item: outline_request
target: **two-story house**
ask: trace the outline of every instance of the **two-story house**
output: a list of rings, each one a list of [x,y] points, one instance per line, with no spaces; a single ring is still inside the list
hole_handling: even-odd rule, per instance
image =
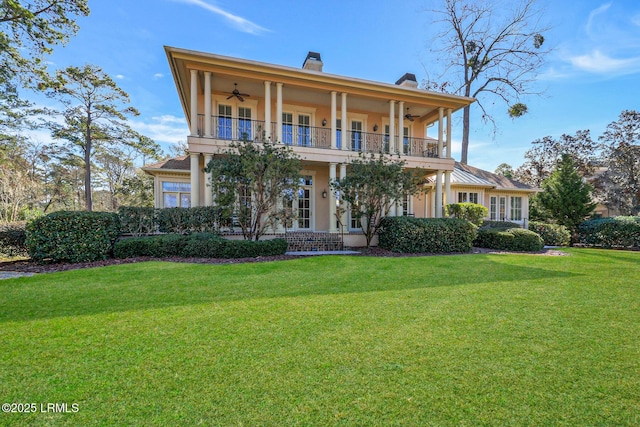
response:
[[[451,188],[455,162],[451,155],[452,114],[473,102],[470,98],[419,89],[415,76],[407,73],[394,84],[377,82],[325,73],[319,53],[309,52],[301,68],[283,66],[165,46],[171,70],[190,131],[187,139],[189,156],[147,166],[143,169],[155,177],[155,207],[206,206],[214,202],[203,168],[213,157],[228,147],[229,142],[246,138],[259,143],[266,139],[289,145],[302,159],[303,177],[295,204],[298,210],[297,220],[292,224],[291,231],[330,232],[346,231],[350,237],[348,243],[355,246],[359,244],[359,217],[348,211],[336,222],[336,196],[330,189],[329,181],[346,176],[349,172],[349,162],[361,152],[385,153],[400,156],[409,168],[422,168],[431,178],[421,194],[398,201],[390,214],[423,217],[441,217],[444,204],[457,201]],[[346,226],[338,231],[340,222]]]

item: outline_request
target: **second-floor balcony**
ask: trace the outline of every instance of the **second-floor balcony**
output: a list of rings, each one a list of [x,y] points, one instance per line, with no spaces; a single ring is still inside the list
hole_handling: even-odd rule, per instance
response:
[[[343,148],[343,133],[341,129],[336,130],[336,147],[332,149],[331,140],[331,129],[326,127],[317,127],[299,124],[283,123],[281,131],[281,143],[294,147],[302,147],[343,150],[354,152],[393,154],[405,156],[438,158],[438,141],[431,138],[422,138],[402,137],[399,145],[397,135],[392,138],[387,134],[381,133],[371,133],[354,130],[346,130],[346,147]],[[265,141],[269,134],[274,136],[278,134],[278,123],[265,123],[264,121],[247,119],[216,116],[212,116],[211,135],[204,135],[204,115],[198,115],[198,136],[227,141],[236,141],[247,140],[259,143]]]

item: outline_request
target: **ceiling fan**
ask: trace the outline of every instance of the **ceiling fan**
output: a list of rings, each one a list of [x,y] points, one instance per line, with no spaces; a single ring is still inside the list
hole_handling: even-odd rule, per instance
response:
[[[234,83],[235,88],[227,98],[227,101],[235,96],[239,101],[244,102],[244,97],[250,97],[250,95],[249,94],[241,93],[240,92],[237,88],[237,83]]]
[[[415,120],[413,119],[421,116],[417,115],[413,115],[409,113],[409,109],[407,106],[407,113],[404,117],[408,120],[412,122]]]

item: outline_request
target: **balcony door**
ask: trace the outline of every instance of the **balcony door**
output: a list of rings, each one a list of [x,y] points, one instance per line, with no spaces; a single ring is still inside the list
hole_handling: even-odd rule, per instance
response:
[[[363,135],[363,122],[354,120],[351,123],[351,151],[361,151],[364,149],[363,144],[364,146]]]
[[[311,132],[310,126],[311,120],[311,116],[306,114],[298,114],[297,140],[297,146],[311,146]]]
[[[232,106],[230,105],[219,104],[218,107],[217,130],[216,134],[219,139],[231,140],[233,137],[232,114]]]
[[[237,138],[240,140],[253,140],[252,125],[252,114],[251,108],[245,107],[238,107],[238,133]]]

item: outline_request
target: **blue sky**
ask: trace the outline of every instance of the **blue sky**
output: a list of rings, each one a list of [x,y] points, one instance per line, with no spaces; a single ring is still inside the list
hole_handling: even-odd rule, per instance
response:
[[[185,141],[188,129],[162,46],[167,45],[295,67],[300,67],[309,50],[322,53],[325,72],[392,83],[406,72],[413,72],[420,81],[426,78],[434,59],[429,47],[435,1],[377,1],[329,0],[320,2],[285,0],[246,0],[241,2],[228,0],[90,0],[91,16],[79,20],[80,31],[66,46],[57,48],[50,58],[52,70],[87,63],[100,65],[131,97],[132,103],[142,114],[132,122],[133,127],[165,146],[177,141]],[[596,0],[565,1],[539,0],[551,29],[545,36],[547,46],[553,48],[535,84],[545,94],[524,99],[530,108],[527,116],[514,120],[507,118],[503,104],[495,104],[498,133],[494,136],[490,125],[482,123],[479,112],[473,109],[469,164],[489,170],[504,162],[516,167],[523,163],[523,154],[535,139],[590,129],[595,138],[625,109],[640,109],[640,3],[635,0],[600,1]],[[459,159],[460,131],[453,133],[455,158]],[[454,120],[454,127],[461,129],[461,124]]]

